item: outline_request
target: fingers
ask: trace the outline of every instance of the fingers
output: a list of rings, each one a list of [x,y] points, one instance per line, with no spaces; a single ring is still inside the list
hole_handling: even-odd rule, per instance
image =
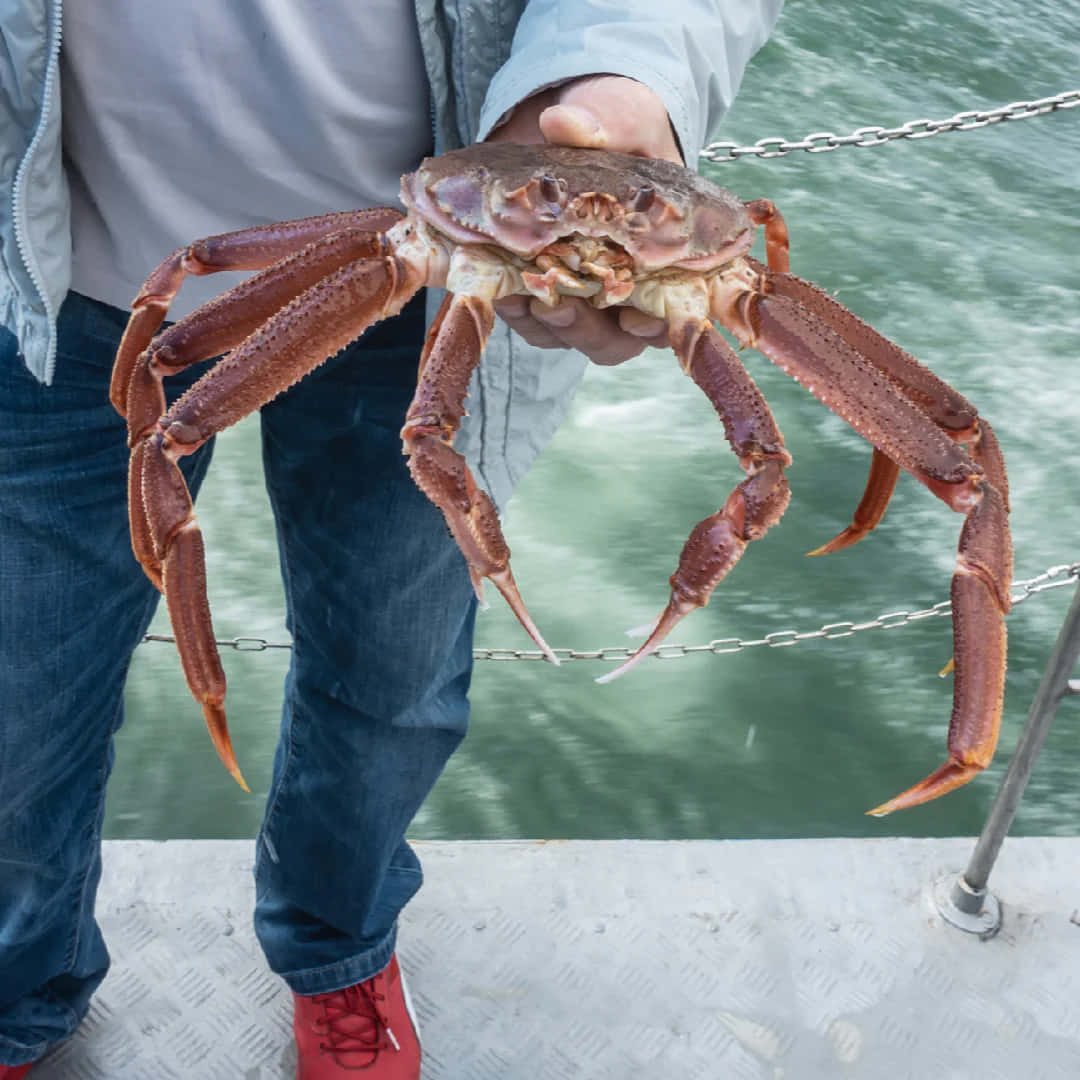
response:
[[[495,303],[496,311],[519,335],[534,346],[548,348],[573,348],[583,353],[594,363],[605,366],[618,365],[639,354],[645,347],[666,345],[666,325],[661,321],[631,308],[597,310],[579,298],[564,298],[558,306],[551,307],[534,298],[513,295]]]
[[[528,297],[515,295],[495,301],[494,306],[496,313],[520,336],[531,345],[542,348],[566,348],[565,344],[554,332],[532,316],[530,312],[531,303]]]

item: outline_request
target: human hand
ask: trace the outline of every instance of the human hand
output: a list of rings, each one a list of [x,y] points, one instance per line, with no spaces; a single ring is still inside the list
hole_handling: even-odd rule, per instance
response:
[[[662,100],[646,85],[622,76],[599,75],[585,77],[535,95],[518,104],[507,121],[488,136],[488,141],[540,143],[603,149],[665,159],[681,164],[683,159]],[[639,354],[646,346],[666,344],[664,322],[629,307],[597,309],[581,298],[565,297],[552,308],[538,299],[518,295],[495,302],[496,311],[524,340],[537,347],[578,349],[593,362],[602,365],[617,365]]]

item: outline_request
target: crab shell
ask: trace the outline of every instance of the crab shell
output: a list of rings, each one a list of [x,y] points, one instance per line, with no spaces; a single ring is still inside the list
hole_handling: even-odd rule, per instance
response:
[[[669,268],[702,272],[718,267],[750,250],[755,227],[741,199],[680,166],[663,160],[565,147],[482,144],[424,160],[418,169],[402,179],[402,199],[409,210],[458,244],[492,244],[530,262],[549,245],[572,235],[610,239],[633,259],[635,276]]]

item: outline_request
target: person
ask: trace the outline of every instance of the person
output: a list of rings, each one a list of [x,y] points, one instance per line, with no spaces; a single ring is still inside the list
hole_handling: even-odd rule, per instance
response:
[[[417,1],[297,6],[273,3],[148,5],[122,0],[108,15],[73,5],[54,0],[0,0],[0,643],[0,1080],[16,1080],[78,1025],[109,964],[94,912],[105,791],[128,665],[158,598],[131,554],[126,514],[124,426],[106,397],[110,370],[131,297],[162,256],[200,236],[353,206],[394,204],[398,179],[426,154],[489,138],[601,147],[695,163],[696,150],[730,104],[745,65],[775,24],[781,0],[622,0]],[[398,915],[421,884],[421,868],[404,832],[466,730],[474,603],[468,571],[438,512],[414,486],[403,463],[398,432],[411,394],[427,316],[422,295],[262,409],[265,480],[274,511],[294,649],[285,687],[280,740],[256,851],[256,931],[268,963],[294,992],[299,1078],[325,1080],[361,1069],[373,1080],[417,1080],[421,1054],[395,955]],[[471,391],[470,414],[457,443],[500,508],[556,427],[582,374],[584,359],[617,364],[663,336],[659,324],[637,313],[508,298]],[[226,285],[215,277],[187,279],[169,318],[178,318]],[[210,443],[182,463],[196,493],[213,451]],[[170,403],[205,371],[202,365],[168,381]]]

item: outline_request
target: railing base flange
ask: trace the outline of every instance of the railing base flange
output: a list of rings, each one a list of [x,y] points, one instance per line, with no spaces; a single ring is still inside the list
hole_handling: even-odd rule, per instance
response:
[[[953,927],[986,940],[996,935],[1001,925],[1001,907],[996,897],[986,889],[973,890],[962,875],[950,874],[937,880],[933,889],[934,902],[942,918]]]

